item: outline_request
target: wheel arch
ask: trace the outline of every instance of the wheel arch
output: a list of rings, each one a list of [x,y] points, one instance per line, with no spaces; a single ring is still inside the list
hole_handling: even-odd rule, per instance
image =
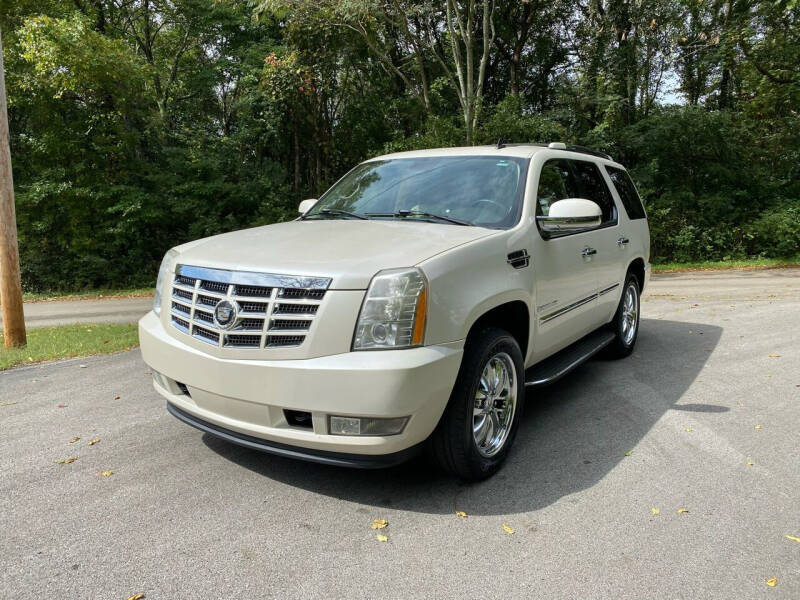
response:
[[[466,335],[467,341],[478,332],[488,327],[497,327],[506,331],[512,335],[519,345],[524,359],[526,358],[530,339],[530,312],[528,304],[519,298],[500,302],[474,315]]]
[[[627,273],[632,273],[637,279],[639,286],[639,293],[643,293],[645,282],[645,263],[643,258],[638,257],[632,260],[627,269],[625,278],[627,279]]]

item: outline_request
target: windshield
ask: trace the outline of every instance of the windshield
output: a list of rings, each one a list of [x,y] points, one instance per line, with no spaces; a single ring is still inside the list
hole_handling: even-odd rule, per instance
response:
[[[442,157],[404,158],[372,161],[360,164],[334,185],[303,218],[348,218],[340,211],[378,218],[410,218],[436,221],[435,216],[443,217],[489,228],[510,228],[518,222],[521,209],[527,159],[512,157],[460,156]]]

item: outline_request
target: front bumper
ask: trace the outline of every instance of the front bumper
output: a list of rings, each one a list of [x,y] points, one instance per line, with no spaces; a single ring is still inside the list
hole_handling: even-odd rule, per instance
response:
[[[180,420],[200,430],[232,443],[264,452],[284,457],[331,465],[367,469],[389,467],[406,461],[415,456],[421,449],[422,443],[392,454],[372,455],[352,454],[337,452],[307,449],[269,441],[226,429],[200,419],[168,402],[167,411]]]
[[[224,439],[277,454],[332,464],[372,466],[396,462],[405,457],[404,452],[422,443],[433,431],[448,401],[461,361],[463,342],[403,350],[353,352],[301,360],[244,360],[213,357],[183,343],[166,332],[162,323],[152,312],[139,321],[139,337],[144,360],[154,370],[154,387],[168,402],[171,413],[192,425]],[[328,434],[328,415],[388,418],[410,416],[403,433],[389,436],[342,436]],[[311,412],[312,428],[304,428],[288,424],[284,410]]]

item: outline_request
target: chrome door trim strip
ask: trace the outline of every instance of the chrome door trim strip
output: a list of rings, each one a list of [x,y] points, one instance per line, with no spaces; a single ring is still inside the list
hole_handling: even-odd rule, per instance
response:
[[[178,264],[175,270],[175,274],[189,278],[228,284],[261,286],[265,287],[298,289],[326,290],[332,282],[331,278],[307,276],[299,276],[241,271],[236,271]]]
[[[575,309],[588,303],[598,298],[598,293],[596,292],[588,296],[570,304],[544,316],[540,317],[539,322],[542,324],[546,323]]]
[[[606,288],[601,290],[598,292],[598,296],[601,296],[605,294],[610,292],[619,287],[620,283],[616,283]]]
[[[540,324],[544,324],[577,308],[584,305],[589,302],[598,298],[603,295],[608,293],[619,287],[620,284],[616,283],[616,284],[603,289],[588,296],[550,313],[539,318]],[[539,308],[540,309],[553,304],[552,302]]]

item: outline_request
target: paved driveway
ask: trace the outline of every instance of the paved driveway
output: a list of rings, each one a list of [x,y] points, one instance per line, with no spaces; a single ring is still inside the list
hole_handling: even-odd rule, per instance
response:
[[[0,598],[123,598],[142,591],[147,599],[316,598],[662,598],[667,599],[800,598],[800,543],[785,536],[800,537],[800,270],[662,277],[648,291],[637,352],[625,361],[592,361],[564,381],[531,399],[512,457],[496,478],[468,486],[430,471],[422,461],[383,472],[351,471],[270,457],[218,441],[171,418],[153,388],[138,351],[0,372]],[[379,543],[369,525],[374,518],[388,519],[387,542]],[[76,456],[70,465],[55,461]],[[774,589],[764,582],[776,576]]]

